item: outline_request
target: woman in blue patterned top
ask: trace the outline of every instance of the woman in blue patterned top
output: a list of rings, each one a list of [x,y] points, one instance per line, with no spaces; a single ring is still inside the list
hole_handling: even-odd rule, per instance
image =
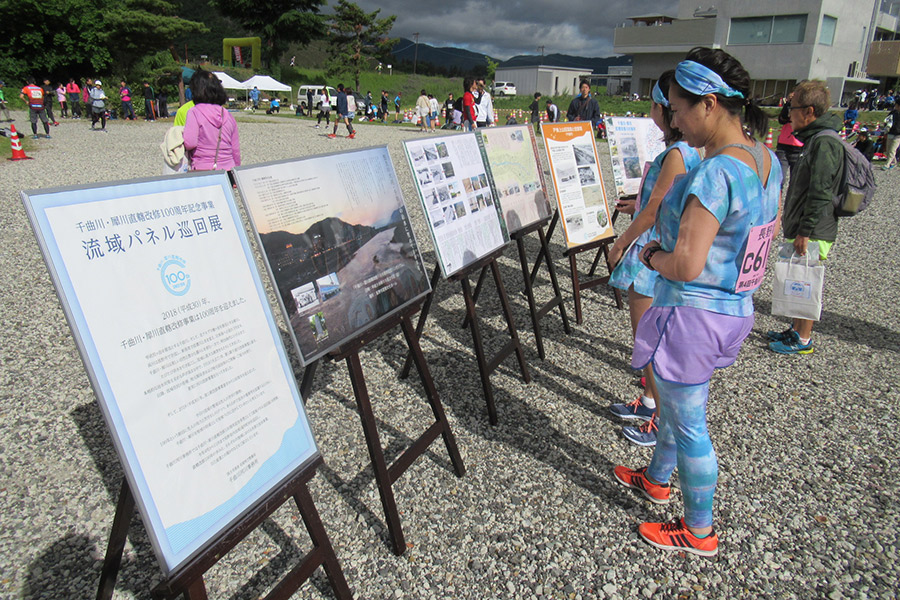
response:
[[[655,222],[661,201],[677,176],[688,172],[700,162],[699,152],[683,141],[681,132],[672,127],[672,115],[667,97],[670,83],[674,81],[675,71],[670,70],[663,73],[653,88],[650,116],[661,131],[667,148],[649,164],[634,205],[634,217],[631,224],[610,249],[609,256],[610,265],[615,267],[610,278],[610,285],[627,292],[633,333],[646,310],[651,306],[657,274],[640,263],[640,253],[648,242],[655,238]],[[625,427],[623,431],[626,438],[641,446],[653,446],[656,442],[656,393],[652,375],[652,368],[648,365],[644,370],[646,385],[644,393],[632,402],[613,404],[610,409],[616,416],[628,420],[642,420],[647,422],[639,427]]]
[[[697,47],[676,67],[675,82],[668,91],[674,124],[691,146],[705,148],[705,160],[683,177],[677,179],[661,205],[656,223],[657,239],[645,245],[640,261],[658,273],[653,303],[639,323],[631,365],[639,369],[651,364],[661,401],[657,444],[649,466],[638,470],[616,467],[613,475],[620,484],[637,489],[656,504],[669,503],[669,477],[677,466],[684,505],[684,517],[669,523],[643,523],[638,530],[643,539],[659,548],[712,556],[718,552],[718,538],[713,529],[712,505],[717,481],[717,462],[706,424],[709,381],[714,370],[731,365],[753,324],[752,294],[760,284],[777,219],[782,173],[774,154],[744,132],[757,136],[768,127],[768,118],[750,98],[750,77],[740,63],[723,51]]]

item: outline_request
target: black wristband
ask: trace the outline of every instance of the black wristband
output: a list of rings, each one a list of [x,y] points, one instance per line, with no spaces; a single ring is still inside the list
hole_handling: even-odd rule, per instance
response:
[[[656,269],[652,266],[651,261],[653,255],[663,249],[659,246],[651,246],[653,247],[646,248],[643,252],[643,256],[645,265],[651,270],[655,271]]]

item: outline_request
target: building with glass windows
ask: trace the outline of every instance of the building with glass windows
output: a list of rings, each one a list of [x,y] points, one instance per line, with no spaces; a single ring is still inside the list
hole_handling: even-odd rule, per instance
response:
[[[633,17],[615,30],[614,51],[633,56],[631,90],[648,97],[653,84],[660,73],[675,66],[692,47],[699,46],[721,48],[741,61],[753,78],[752,95],[768,104],[776,104],[799,80],[820,79],[827,82],[835,102],[847,103],[858,89],[885,90],[894,87],[900,74],[900,1],[874,0],[719,0],[714,5],[699,6],[696,0],[680,0],[677,15],[646,15]]]

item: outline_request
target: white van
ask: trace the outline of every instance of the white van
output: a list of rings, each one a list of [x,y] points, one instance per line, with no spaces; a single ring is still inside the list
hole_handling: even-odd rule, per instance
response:
[[[317,85],[305,85],[300,87],[297,94],[297,102],[303,110],[308,110],[307,103],[307,92],[311,90],[313,95],[314,109],[318,110],[320,106],[319,96],[322,88],[326,89],[328,93],[330,103],[332,110],[336,108],[337,103],[336,98],[337,94],[337,90],[330,86],[323,84]]]

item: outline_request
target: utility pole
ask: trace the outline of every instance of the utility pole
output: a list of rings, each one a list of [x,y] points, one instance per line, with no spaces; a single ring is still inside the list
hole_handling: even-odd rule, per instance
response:
[[[413,74],[416,74],[417,55],[419,34],[418,32],[417,32],[413,34],[415,41],[414,63],[414,67]]]
[[[544,55],[545,46],[540,46],[537,48],[541,53],[542,58]]]

